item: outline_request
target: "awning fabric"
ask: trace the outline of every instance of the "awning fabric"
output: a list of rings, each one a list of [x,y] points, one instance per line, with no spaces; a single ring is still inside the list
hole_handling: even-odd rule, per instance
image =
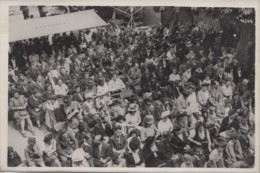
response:
[[[70,31],[83,29],[90,28],[107,25],[105,21],[98,16],[94,10],[85,10],[87,11],[82,11],[73,13],[65,14],[61,15],[30,19],[24,20],[17,20],[17,18],[10,16],[9,19],[9,42],[11,42],[25,39],[48,35],[65,32]]]

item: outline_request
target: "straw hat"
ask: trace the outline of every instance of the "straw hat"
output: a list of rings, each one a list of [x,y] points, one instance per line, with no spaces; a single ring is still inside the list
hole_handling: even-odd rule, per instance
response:
[[[170,111],[168,110],[161,113],[161,119],[162,119],[170,115]]]
[[[144,119],[144,123],[149,124],[153,124],[154,122],[154,117],[151,115],[146,115]]]
[[[72,154],[72,157],[71,158],[73,162],[83,161],[84,159],[84,153],[85,153],[83,149],[82,148],[78,148],[80,149],[76,149]]]
[[[130,104],[128,110],[128,112],[133,112],[137,111],[137,106],[134,104]]]

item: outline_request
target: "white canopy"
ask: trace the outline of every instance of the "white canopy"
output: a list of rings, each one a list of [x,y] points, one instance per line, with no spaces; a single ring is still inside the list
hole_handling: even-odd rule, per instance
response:
[[[38,18],[29,19],[25,20],[17,20],[17,17],[10,16],[9,19],[9,42],[11,42],[25,39],[43,36],[70,31],[96,27],[101,26],[107,25],[96,13],[94,10],[85,10],[87,11],[83,11],[72,13],[54,16]]]

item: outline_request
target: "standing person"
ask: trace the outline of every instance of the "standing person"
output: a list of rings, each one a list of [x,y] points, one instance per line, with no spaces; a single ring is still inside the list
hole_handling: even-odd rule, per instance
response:
[[[26,161],[29,167],[34,167],[36,166],[45,167],[45,166],[42,156],[42,151],[41,151],[39,146],[36,142],[36,139],[32,137],[29,137],[28,140],[28,144],[25,149],[25,151],[24,149]]]
[[[28,125],[31,130],[33,135],[35,135],[34,127],[33,126],[29,115],[26,109],[28,104],[28,103],[24,96],[19,94],[19,92],[15,90],[13,98],[10,99],[9,104],[9,109],[13,111],[14,115],[14,121],[18,121],[20,124],[22,136],[26,138],[27,136],[25,132],[25,123],[26,121]]]

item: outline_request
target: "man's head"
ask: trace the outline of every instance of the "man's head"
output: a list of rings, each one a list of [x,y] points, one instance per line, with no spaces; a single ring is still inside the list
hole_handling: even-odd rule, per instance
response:
[[[94,144],[96,145],[100,145],[102,143],[103,139],[102,135],[99,134],[95,136],[94,139]]]
[[[28,143],[30,146],[34,146],[36,143],[36,139],[33,137],[29,137],[28,139]]]
[[[120,126],[116,126],[115,129],[115,134],[116,136],[120,136],[122,133],[122,127]]]

